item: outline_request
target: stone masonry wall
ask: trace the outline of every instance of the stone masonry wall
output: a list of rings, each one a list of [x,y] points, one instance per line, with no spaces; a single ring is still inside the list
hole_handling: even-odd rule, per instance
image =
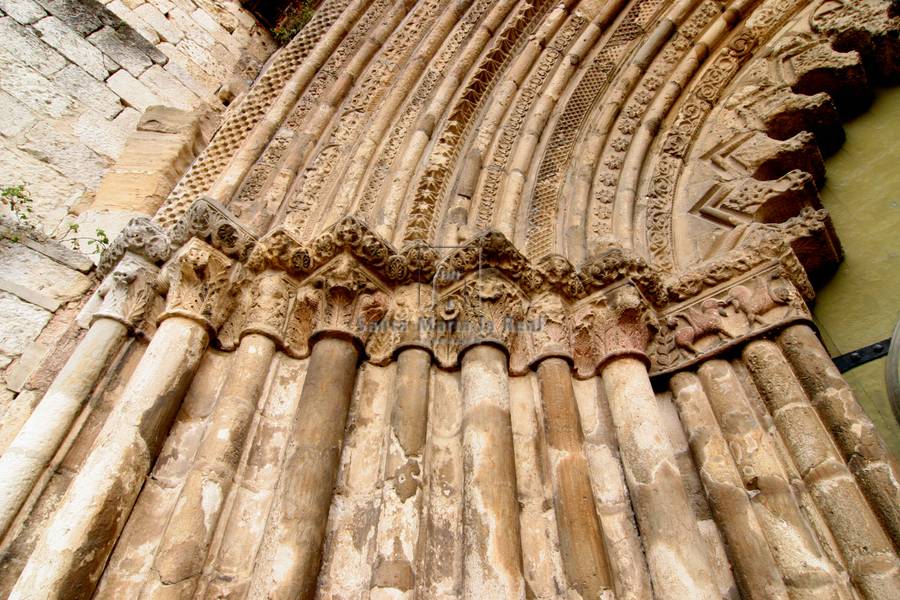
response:
[[[253,80],[275,47],[268,32],[234,0],[0,0],[0,188],[23,185],[33,201],[35,232],[15,231],[11,214],[0,215],[5,236],[0,241],[0,425],[0,449],[5,447],[66,357],[59,340],[75,343],[80,337],[75,318],[87,292],[93,288],[91,259],[53,241],[73,222],[79,222],[81,234],[90,236],[100,226],[113,238],[134,214],[151,214],[212,135],[224,110]]]
[[[185,110],[198,109],[204,102],[220,112],[241,87],[233,78],[252,80],[274,47],[269,36],[238,3],[221,0],[124,0],[114,0],[103,5],[95,0],[0,0],[0,127],[0,186],[25,185],[34,200],[35,213],[49,233],[53,233],[70,212],[77,213],[90,204],[106,170],[118,159],[141,114],[151,105],[164,105]]]

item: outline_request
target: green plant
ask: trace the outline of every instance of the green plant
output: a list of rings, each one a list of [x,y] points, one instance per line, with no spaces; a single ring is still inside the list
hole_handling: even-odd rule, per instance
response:
[[[0,188],[0,200],[16,220],[16,227],[10,230],[3,228],[2,235],[14,242],[20,241],[20,232],[30,234],[39,238],[49,237],[33,223],[33,201],[24,184]],[[79,250],[78,242],[87,240],[87,245],[93,253],[100,253],[107,248],[110,242],[107,234],[103,229],[97,228],[94,236],[77,236],[80,226],[76,223],[70,223],[59,242],[69,244],[73,250]]]
[[[272,32],[275,40],[278,44],[282,46],[288,43],[300,29],[302,29],[311,19],[314,13],[315,4],[314,0],[298,0],[287,9],[284,14],[279,20]]]
[[[104,230],[100,228],[95,229],[95,236],[80,236],[70,237],[71,234],[77,234],[80,226],[76,223],[69,223],[65,235],[58,241],[70,243],[73,250],[79,250],[78,241],[87,241],[87,246],[91,249],[91,253],[102,253],[108,246],[110,242],[108,236]]]
[[[2,204],[7,207],[21,225],[27,225],[33,212],[32,206],[33,202],[24,185],[18,185],[16,186],[10,186],[0,189],[0,197],[2,197]]]

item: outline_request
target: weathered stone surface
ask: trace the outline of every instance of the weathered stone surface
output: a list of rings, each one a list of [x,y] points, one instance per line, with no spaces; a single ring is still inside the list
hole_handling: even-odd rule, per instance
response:
[[[161,40],[171,43],[177,43],[183,37],[183,33],[168,20],[157,7],[150,3],[145,2],[138,6],[134,10],[134,14],[144,22],[155,30]]]
[[[465,472],[463,523],[465,530],[478,534],[464,537],[465,555],[463,577],[463,595],[474,597],[523,597],[524,589],[515,480],[514,452],[510,419],[506,356],[495,347],[480,344],[464,353],[462,367],[463,421],[462,429]]]
[[[69,207],[80,199],[84,193],[84,187],[66,178],[60,173],[26,153],[8,148],[4,144],[0,144],[0,173],[16,174],[9,182],[16,185],[26,185],[29,194],[35,199],[33,203],[34,217],[49,229],[57,224],[66,214]]]
[[[719,594],[714,578],[714,571],[703,542],[659,415],[655,399],[644,364],[632,357],[617,358],[606,365],[601,373],[618,439],[627,482],[646,550],[647,560],[657,596],[674,598],[717,598]]]
[[[866,496],[891,537],[895,547],[900,546],[900,475],[896,459],[886,447],[871,422],[857,402],[847,382],[843,379],[816,335],[808,326],[799,325],[787,329],[779,336],[779,342],[804,388]]]
[[[63,92],[80,103],[96,111],[108,119],[112,119],[122,112],[123,104],[117,95],[108,86],[92,77],[77,65],[71,64],[52,76],[52,81]]]
[[[36,117],[20,102],[5,92],[0,91],[0,135],[10,138],[14,138],[20,133],[34,124]]]
[[[689,441],[706,494],[727,543],[728,554],[735,567],[735,575],[744,598],[788,598],[788,594],[751,505],[741,478],[731,458],[727,443],[723,437],[697,377],[690,373],[678,373],[671,382],[674,397],[684,428],[689,432]]]
[[[36,23],[35,27],[40,33],[41,39],[71,61],[81,67],[92,76],[99,80],[104,80],[108,74],[101,51],[90,44],[55,17],[50,16]]]
[[[43,309],[23,301],[17,297],[7,292],[0,292],[0,322],[4,323],[0,337],[0,356],[9,359],[20,355],[24,350],[30,341],[34,340],[50,319],[51,313]]]
[[[124,148],[129,131],[107,120],[98,114],[88,111],[81,115],[75,125],[74,130],[79,140],[96,153],[114,160],[118,158]]]
[[[54,49],[52,40],[42,40],[29,28],[21,26],[8,17],[1,17],[0,22],[0,33],[3,37],[4,43],[0,52],[7,59],[3,62],[20,62],[36,70],[44,76],[49,76],[66,66],[66,58]]]
[[[35,290],[6,279],[0,277],[0,290],[13,294],[26,302],[33,304],[50,312],[54,312],[59,308],[60,304],[59,300]]]
[[[25,24],[31,24],[38,20],[47,14],[41,7],[41,6],[32,0],[0,0],[0,9],[8,15],[20,23]]]
[[[61,598],[90,597],[100,575],[100,568],[106,561],[134,503],[143,480],[158,452],[208,339],[203,326],[182,317],[168,319],[161,325],[124,393],[131,401],[118,405],[105,424],[95,451],[90,454],[59,509],[49,524],[9,598],[27,598],[36,586],[44,590],[47,597]],[[169,363],[168,376],[160,377],[157,369],[161,360]],[[56,548],[68,548],[67,552],[59,552]]]
[[[786,360],[776,344],[768,341],[754,341],[746,347],[743,353],[744,360],[803,479],[820,509],[846,559],[853,582],[870,598],[887,599],[900,593],[900,562],[892,544],[856,484]]]
[[[6,243],[0,255],[0,269],[5,275],[21,285],[35,290],[59,301],[64,302],[78,298],[91,287],[91,280],[83,274],[68,268],[45,256],[19,244]]]
[[[538,366],[544,427],[547,440],[548,467],[553,483],[561,552],[568,583],[583,597],[599,598],[612,597],[612,583],[610,578],[607,554],[594,504],[586,460],[583,453],[583,442],[575,397],[568,363],[559,358],[546,358]]]
[[[58,118],[71,111],[74,106],[74,101],[65,94],[60,92],[48,79],[17,62],[7,62],[0,71],[0,88],[16,98],[29,108],[39,114]]]
[[[90,35],[87,40],[101,51],[108,57],[129,71],[133,76],[137,77],[154,62],[142,51],[131,44],[129,39],[123,38],[113,27],[105,27]]]
[[[356,372],[357,350],[348,340],[325,338],[314,344],[292,435],[294,441],[289,448],[278,486],[276,499],[269,517],[262,546],[249,587],[249,594],[281,593],[286,596],[311,595],[317,579],[325,533],[326,520],[338,467],[345,423]]]
[[[108,87],[117,94],[129,105],[140,111],[146,110],[149,106],[160,103],[160,99],[149,89],[142,83],[131,75],[125,70],[119,70],[109,77],[107,81]]]
[[[773,556],[793,597],[816,598],[824,596],[836,598],[841,594],[833,567],[829,564],[825,554],[803,514],[790,480],[781,463],[775,438],[768,435],[759,422],[735,372],[729,363],[714,359],[703,364],[699,370],[699,376],[747,490],[759,492],[750,496],[756,515],[773,551]]]
[[[200,105],[200,99],[174,76],[162,67],[158,65],[154,65],[143,73],[138,80],[160,99],[160,103],[184,110],[190,110]]]
[[[36,0],[42,7],[80,35],[85,36],[99,29],[104,25],[113,25],[115,21],[114,17],[106,10],[100,2],[73,0]]]
[[[20,145],[21,149],[41,161],[50,164],[69,179],[79,183],[90,189],[96,189],[109,162],[89,148],[81,144],[78,139],[56,129],[44,122],[39,122],[25,134],[26,141]]]

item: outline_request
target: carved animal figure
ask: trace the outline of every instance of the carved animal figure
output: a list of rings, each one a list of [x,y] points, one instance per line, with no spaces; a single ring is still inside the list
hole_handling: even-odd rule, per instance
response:
[[[712,298],[708,298],[702,302],[699,309],[693,306],[680,313],[669,318],[667,322],[668,326],[674,330],[674,339],[677,346],[687,349],[696,354],[700,353],[695,344],[696,340],[708,334],[716,334],[720,339],[733,339],[733,335],[725,329],[722,317],[726,314],[723,307],[726,303]]]
[[[737,286],[732,289],[725,303],[734,307],[736,311],[745,315],[750,326],[768,324],[761,318],[764,314],[777,307],[790,303],[794,296],[794,291],[789,283],[777,274],[772,274],[765,286],[754,289],[744,286]]]

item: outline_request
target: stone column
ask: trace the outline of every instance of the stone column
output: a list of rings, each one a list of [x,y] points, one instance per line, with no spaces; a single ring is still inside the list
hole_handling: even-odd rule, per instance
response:
[[[656,597],[666,599],[702,598],[711,600],[718,597],[713,570],[703,549],[704,543],[688,501],[675,460],[659,415],[656,400],[644,362],[631,356],[610,360],[600,371],[616,430],[628,485],[643,540]]]
[[[161,317],[162,321],[122,395],[122,400],[109,415],[94,447],[45,530],[9,598],[23,600],[37,597],[69,600],[91,596],[110,552],[129,514],[146,475],[156,458],[209,339],[209,331],[220,324],[230,305],[235,269],[225,255],[193,238],[167,266],[164,275],[171,281],[166,311]]]
[[[109,365],[127,335],[142,319],[149,304],[156,297],[152,287],[158,270],[146,261],[136,256],[128,255],[106,279],[99,289],[103,304],[94,317],[90,328],[0,459],[0,539],[4,536],[38,480],[56,453],[105,368]]]
[[[735,577],[744,598],[766,600],[775,598],[788,599],[788,593],[752,507],[742,481],[698,379],[695,374],[684,372],[674,376],[670,383],[683,427],[688,432],[689,442],[711,509],[726,540],[729,558],[734,567]]]
[[[219,398],[174,510],[163,532],[152,571],[158,576],[144,588],[143,598],[168,597],[173,593],[188,597],[196,589],[218,521],[230,492],[254,413],[274,355],[276,342],[284,326],[290,295],[290,281],[278,272],[266,272],[256,279],[243,336],[220,392]]]
[[[307,315],[311,322],[292,322],[288,327],[302,339],[312,338],[312,351],[283,467],[248,591],[248,597],[312,598],[316,591],[329,510],[337,476],[349,407],[356,379],[360,337],[364,338],[370,324],[381,319],[386,311],[387,297],[351,257],[341,254],[304,284],[317,287],[315,316]],[[297,295],[309,293],[302,289]]]
[[[896,459],[886,447],[871,421],[857,402],[850,387],[841,375],[813,330],[808,325],[796,325],[786,329],[778,338],[781,347],[817,412],[827,428],[866,497],[892,539],[895,548],[900,548],[900,468]]]
[[[790,481],[779,460],[777,451],[768,435],[756,418],[737,376],[729,363],[722,360],[708,360],[699,369],[699,376],[712,409],[720,426],[745,487],[750,491],[750,500],[792,599],[843,598],[837,584],[836,575],[825,557],[804,517]]]
[[[632,283],[624,283],[597,293],[579,304],[573,313],[573,342],[576,366],[583,376],[590,376],[599,370],[616,432],[627,482],[638,522],[656,598],[677,600],[719,598],[714,571],[687,496],[649,378],[645,352],[649,340],[648,309],[642,296]]]
[[[426,493],[421,536],[420,565],[417,572],[416,598],[458,598],[461,592],[464,556],[462,525],[464,487],[462,437],[462,405],[459,373],[434,369],[428,416],[429,427],[425,466],[425,483]]]
[[[314,344],[295,420],[292,437],[276,493],[276,500],[268,518],[264,540],[257,557],[248,597],[310,598],[314,595],[325,534],[327,518],[338,468],[347,414],[355,380],[359,353],[352,340],[325,336]]]
[[[760,340],[749,343],[743,351],[743,357],[785,443],[806,485],[828,524],[846,561],[852,581],[867,599],[884,599],[900,597],[900,562],[890,540],[881,527],[805,394],[779,347],[771,341]]]
[[[561,358],[551,356],[541,361],[537,369],[540,387],[550,471],[563,566],[569,586],[575,589],[584,598],[612,598],[612,586],[607,555],[599,520],[595,508],[588,467],[584,452],[581,426],[568,362]]]
[[[431,358],[428,352],[420,348],[407,348],[400,352],[397,361],[397,371],[395,383],[395,399],[391,413],[390,433],[376,545],[376,555],[372,580],[372,597],[412,598],[418,577],[416,552],[418,543],[423,494],[422,485],[423,466],[422,461],[426,438]]]
[[[525,598],[525,591],[520,544],[514,451],[510,416],[507,359],[505,353],[495,346],[482,344],[467,349],[462,360],[464,490],[463,530],[464,544],[463,598]]]

